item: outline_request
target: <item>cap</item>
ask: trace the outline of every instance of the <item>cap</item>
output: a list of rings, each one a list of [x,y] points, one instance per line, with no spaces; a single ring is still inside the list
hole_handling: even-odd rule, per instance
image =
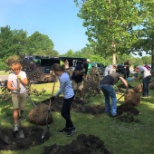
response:
[[[134,64],[134,68],[136,68],[138,65],[139,64]]]
[[[85,60],[88,62],[90,62],[90,59]]]

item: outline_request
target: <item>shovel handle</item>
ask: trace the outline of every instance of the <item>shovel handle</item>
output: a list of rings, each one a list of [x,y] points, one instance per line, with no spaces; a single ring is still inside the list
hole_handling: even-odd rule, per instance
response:
[[[54,81],[52,88],[51,96],[53,96],[55,87],[55,83]]]

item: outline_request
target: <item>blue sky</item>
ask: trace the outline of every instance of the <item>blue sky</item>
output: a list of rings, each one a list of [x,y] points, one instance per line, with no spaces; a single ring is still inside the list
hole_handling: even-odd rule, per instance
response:
[[[60,54],[65,53],[69,50],[72,49],[73,51],[77,51],[85,47],[88,42],[87,40],[87,36],[85,34],[86,29],[82,25],[83,20],[78,17],[77,18],[78,9],[73,1],[74,0],[0,0],[0,27],[5,27],[3,26],[9,25],[13,31],[14,29],[18,30],[22,29],[28,32],[28,36],[35,32],[36,31],[38,31],[43,34],[48,35],[51,40],[53,41],[54,45],[54,49],[58,51]]]

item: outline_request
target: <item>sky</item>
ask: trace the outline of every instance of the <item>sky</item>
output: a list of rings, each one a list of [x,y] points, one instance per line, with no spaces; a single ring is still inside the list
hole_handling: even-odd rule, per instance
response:
[[[87,36],[85,34],[86,28],[82,26],[82,24],[83,20],[81,18],[77,17],[77,14],[79,10],[76,6],[73,0],[0,0],[0,27],[10,26],[11,30],[18,30],[22,29],[27,32],[29,36],[35,32],[35,31],[39,31],[41,34],[48,35],[51,40],[53,41],[54,45],[54,49],[58,51],[61,54],[65,53],[69,50],[77,51],[80,50],[85,47],[88,42],[87,40]]]

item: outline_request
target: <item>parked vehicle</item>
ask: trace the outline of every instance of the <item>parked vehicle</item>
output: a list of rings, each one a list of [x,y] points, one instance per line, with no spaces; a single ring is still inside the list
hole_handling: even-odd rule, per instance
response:
[[[119,64],[118,63],[116,72],[122,74],[124,74],[124,64]]]

